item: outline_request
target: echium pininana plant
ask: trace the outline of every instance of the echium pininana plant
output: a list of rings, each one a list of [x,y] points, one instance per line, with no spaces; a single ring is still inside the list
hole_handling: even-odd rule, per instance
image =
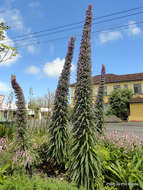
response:
[[[102,65],[101,76],[98,90],[98,94],[95,102],[95,111],[96,127],[97,131],[101,134],[103,133],[104,123],[104,91],[105,75],[105,67],[106,66]]]
[[[27,124],[27,113],[26,109],[25,100],[24,96],[23,91],[19,85],[16,80],[16,76],[12,74],[11,79],[11,83],[15,93],[17,99],[16,104],[17,108],[16,115],[16,125],[17,135],[15,147],[15,154],[13,158],[14,163],[19,166],[20,166],[20,170],[22,166],[23,167],[28,171],[30,175],[32,175],[31,164],[33,160],[31,148],[29,145],[28,139],[27,136],[28,135],[26,130]]]
[[[77,77],[77,81],[75,91],[75,102],[73,114],[72,118],[73,124],[73,140],[71,148],[71,161],[69,169],[70,178],[76,183],[78,187],[83,186],[88,190],[95,190],[95,184],[98,180],[100,175],[100,162],[97,156],[93,150],[93,148],[96,142],[95,125],[94,116],[94,112],[92,104],[92,93],[91,70],[91,48],[90,41],[91,35],[92,13],[92,7],[90,4],[86,13],[86,17],[82,37],[80,48],[80,52],[78,62]]]
[[[64,66],[60,77],[58,83],[55,96],[53,112],[51,125],[49,127],[49,131],[51,136],[49,142],[49,146],[47,152],[47,156],[49,161],[54,165],[58,164],[59,168],[64,166],[67,159],[68,147],[68,129],[67,131],[68,123],[68,96],[69,90],[70,72],[73,55],[75,38],[72,37],[69,42],[68,51],[65,60]]]
[[[19,146],[20,144],[21,150],[25,150],[25,138],[27,137],[25,137],[27,121],[27,115],[25,103],[25,100],[22,88],[20,86],[17,82],[16,80],[16,76],[14,75],[12,75],[11,78],[11,83],[15,93],[17,99],[16,104],[17,108],[16,115],[16,123],[17,135],[17,139]]]

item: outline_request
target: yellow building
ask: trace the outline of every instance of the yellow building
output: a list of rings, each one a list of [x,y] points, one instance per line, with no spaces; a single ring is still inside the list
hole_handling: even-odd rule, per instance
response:
[[[130,115],[128,121],[143,121],[143,73],[136,73],[134,74],[119,75],[113,74],[106,74],[105,76],[104,95],[104,103],[105,111],[107,110],[108,104],[108,98],[111,92],[115,89],[122,88],[120,89],[127,88],[133,91],[133,98],[130,103]],[[93,91],[93,101],[95,102],[98,91],[98,88],[100,80],[100,75],[97,75],[92,77]],[[71,105],[73,108],[74,103],[74,99],[75,83],[70,85],[71,89]],[[136,102],[137,100],[141,102]],[[137,98],[136,100],[134,99]]]
[[[132,98],[132,100],[130,102],[130,115],[128,119],[128,121],[143,121],[143,98],[139,97],[135,97],[137,98]]]

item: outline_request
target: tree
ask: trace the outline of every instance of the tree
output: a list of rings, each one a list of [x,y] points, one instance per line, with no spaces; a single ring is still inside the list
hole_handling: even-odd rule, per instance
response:
[[[99,160],[92,148],[96,144],[95,125],[94,114],[92,102],[92,94],[91,71],[91,48],[90,41],[92,17],[92,7],[93,6],[89,5],[86,14],[85,22],[82,37],[80,48],[80,52],[78,61],[77,76],[77,80],[75,90],[75,102],[73,114],[72,118],[73,122],[73,140],[71,148],[71,161],[69,169],[69,173],[72,180],[75,181],[78,187],[83,186],[88,190],[95,190],[95,184],[97,181],[98,176],[100,176],[100,171],[99,166],[100,168]]]
[[[129,102],[133,94],[131,90],[127,89],[119,89],[115,90],[110,94],[109,99],[109,104],[108,113],[115,115],[123,120],[127,120],[128,117],[130,113],[129,106]]]
[[[10,45],[9,44],[8,39],[6,42],[5,38],[6,40],[6,31],[8,28],[8,26],[7,26],[3,23],[1,21],[0,26],[0,63],[4,63],[9,60],[13,57],[17,55],[18,52],[17,52],[16,48],[15,48]]]
[[[32,101],[34,93],[33,92],[33,88],[31,86],[29,89],[29,98],[28,107],[29,109],[32,105]]]
[[[30,109],[34,109],[36,107],[42,108],[40,107],[47,108],[52,108],[54,103],[55,94],[54,92],[50,92],[49,88],[48,91],[48,93],[43,96],[38,97],[34,98],[33,95],[33,90],[31,87],[29,90],[29,101],[28,106]]]
[[[101,75],[100,82],[98,90],[98,93],[97,98],[95,104],[95,112],[96,124],[96,128],[99,133],[102,133],[103,132],[104,124],[104,91],[105,75],[105,67],[106,66],[102,65]]]
[[[72,37],[69,43],[68,50],[63,69],[61,75],[59,79],[55,97],[51,124],[49,127],[49,132],[51,136],[50,140],[49,141],[49,145],[47,153],[48,159],[53,165],[54,167],[57,163],[58,165],[58,169],[64,168],[66,160],[67,160],[68,152],[68,133],[67,129],[68,125],[68,101],[69,85],[70,75],[70,71],[73,55],[74,46],[75,38]]]
[[[14,94],[12,93],[15,93],[11,90],[9,94],[7,102],[8,108],[7,117],[7,121],[8,119],[12,119],[13,118],[9,117],[10,116],[10,112],[12,104]]]

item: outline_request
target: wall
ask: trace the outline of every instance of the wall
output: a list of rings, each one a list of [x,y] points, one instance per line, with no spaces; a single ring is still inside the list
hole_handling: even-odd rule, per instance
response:
[[[134,93],[134,89],[133,84],[136,84],[141,83],[142,89],[142,94],[136,94],[132,97],[142,97],[143,99],[143,81],[133,81],[129,82],[125,82],[117,83],[113,83],[105,84],[106,87],[107,85],[107,96],[104,97],[104,102],[107,103],[108,103],[108,98],[110,94],[113,90],[114,89],[113,86],[116,85],[120,85],[120,88],[123,89],[125,84],[129,85],[128,86],[128,89],[132,90]],[[93,102],[94,104],[98,91],[98,85],[93,85]],[[74,97],[75,87],[71,87],[71,104],[72,108],[74,104]]]
[[[128,121],[143,121],[143,103],[131,103],[130,106],[130,115],[128,119]]]

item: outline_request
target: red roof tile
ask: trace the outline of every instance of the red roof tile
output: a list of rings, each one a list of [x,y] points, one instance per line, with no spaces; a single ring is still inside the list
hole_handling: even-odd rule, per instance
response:
[[[134,74],[127,74],[123,75],[109,74],[105,74],[105,83],[110,83],[125,82],[134,81],[143,80],[143,73],[136,73]],[[96,76],[91,77],[93,84],[99,84],[100,80],[100,75],[96,75]],[[75,86],[76,83],[72,84],[69,86]]]
[[[139,97],[135,97],[137,98],[132,98],[130,101],[130,103],[143,103],[143,98]]]

